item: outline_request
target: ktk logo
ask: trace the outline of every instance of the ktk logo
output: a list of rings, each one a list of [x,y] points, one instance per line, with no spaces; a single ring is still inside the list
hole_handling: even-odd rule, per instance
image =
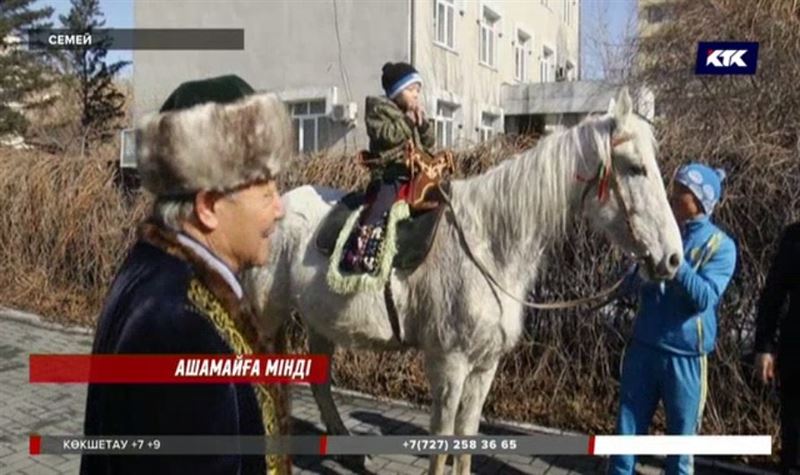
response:
[[[717,50],[709,49],[706,65],[711,65],[717,67],[727,67],[733,65],[741,67],[747,67],[743,57],[747,52],[747,50]]]
[[[758,43],[754,42],[699,42],[696,69],[696,74],[755,74],[758,50]]]

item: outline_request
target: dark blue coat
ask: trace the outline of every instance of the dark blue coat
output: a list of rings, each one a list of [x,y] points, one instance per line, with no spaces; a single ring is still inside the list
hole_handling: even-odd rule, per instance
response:
[[[211,320],[188,300],[187,291],[190,281],[196,278],[208,288],[230,312],[241,318],[236,297],[224,281],[190,252],[169,238],[169,234],[151,226],[145,236],[135,244],[114,281],[99,319],[92,352],[100,354],[150,353],[155,354],[231,354],[233,350],[220,335]],[[265,435],[261,407],[251,384],[89,384],[84,429],[87,435]],[[114,474],[265,474],[266,466],[264,456],[215,455],[203,456],[84,456],[81,462],[81,475]]]

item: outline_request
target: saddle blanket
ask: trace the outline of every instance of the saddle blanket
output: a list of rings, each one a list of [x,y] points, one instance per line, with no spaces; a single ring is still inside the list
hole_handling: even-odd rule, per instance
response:
[[[377,224],[359,224],[361,215],[365,209],[363,205],[351,212],[339,234],[331,257],[327,277],[328,284],[333,291],[340,294],[349,294],[364,291],[379,291],[384,288],[388,280],[397,251],[397,223],[410,217],[409,205],[404,201],[396,201]]]

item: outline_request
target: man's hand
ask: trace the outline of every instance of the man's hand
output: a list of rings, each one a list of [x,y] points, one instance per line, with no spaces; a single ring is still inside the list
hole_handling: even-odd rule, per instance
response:
[[[774,370],[775,366],[774,359],[774,355],[770,353],[758,353],[756,356],[756,371],[758,376],[762,383],[767,384],[774,379]]]

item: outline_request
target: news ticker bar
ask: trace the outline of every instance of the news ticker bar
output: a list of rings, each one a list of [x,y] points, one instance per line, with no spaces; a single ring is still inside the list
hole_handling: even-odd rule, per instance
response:
[[[255,455],[278,454],[305,455],[350,455],[407,454],[416,455],[445,454],[522,455],[679,455],[683,454],[704,455],[771,455],[772,443],[770,436],[574,436],[548,435],[508,436],[288,436],[281,437],[233,436],[60,436],[30,435],[30,454],[167,455]]]
[[[33,50],[60,49],[81,49],[100,44],[109,50],[244,50],[244,29],[97,29],[88,34],[67,29],[28,30],[28,47]]]

